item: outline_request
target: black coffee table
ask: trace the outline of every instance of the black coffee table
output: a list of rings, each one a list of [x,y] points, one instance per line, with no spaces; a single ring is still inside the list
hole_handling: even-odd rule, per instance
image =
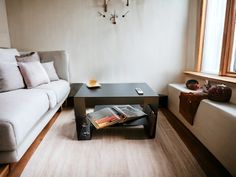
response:
[[[148,124],[144,127],[149,138],[153,138],[155,137],[157,117],[158,111],[158,95],[145,83],[102,83],[100,88],[95,88],[91,89],[87,88],[86,84],[83,84],[79,90],[74,97],[74,105],[76,120],[76,125],[78,140],[87,140],[91,139],[90,123],[86,117],[86,108],[93,108],[97,105],[130,104],[138,104],[142,105],[148,112],[148,114],[152,112],[156,116],[147,116],[147,120]],[[138,95],[134,88],[141,88],[145,94],[142,95]]]

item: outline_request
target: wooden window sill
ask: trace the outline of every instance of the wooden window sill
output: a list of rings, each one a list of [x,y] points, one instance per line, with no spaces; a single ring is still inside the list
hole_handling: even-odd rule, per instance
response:
[[[204,73],[198,72],[188,71],[184,71],[184,74],[189,75],[190,75],[202,78],[202,79],[206,79],[215,81],[219,81],[229,83],[236,84],[236,78],[229,77],[216,75]]]

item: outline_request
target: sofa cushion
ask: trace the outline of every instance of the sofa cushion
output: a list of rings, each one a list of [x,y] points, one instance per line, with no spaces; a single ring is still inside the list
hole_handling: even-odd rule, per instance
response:
[[[39,56],[37,52],[29,52],[31,53],[27,53],[19,56],[16,56],[16,60],[19,62],[31,62],[36,61],[40,62],[40,60]]]
[[[8,91],[17,89],[24,88],[25,87],[22,76],[17,65],[15,64],[5,63],[1,63],[0,61],[0,92]]]
[[[32,88],[42,84],[49,83],[50,81],[48,76],[45,70],[40,62],[36,61],[34,62],[29,62],[23,63],[25,62],[19,62],[18,64],[20,68],[21,72],[22,75],[27,86],[27,88]]]
[[[54,81],[47,84],[39,85],[41,86],[36,87],[36,89],[42,89],[51,90],[55,92],[57,99],[57,103],[61,102],[69,92],[70,90],[70,86],[68,82],[64,80],[57,80],[59,81]]]
[[[42,63],[54,61],[54,65],[58,75],[60,79],[61,79],[69,81],[68,62],[67,52],[63,51],[44,51],[42,52],[38,52],[39,56],[40,56],[40,60]]]
[[[57,74],[54,66],[54,62],[53,61],[51,62],[42,63],[42,65],[47,73],[49,77],[50,81],[55,81],[59,80],[59,78]]]
[[[19,56],[20,55],[17,49],[13,48],[0,48],[0,54],[4,54],[2,53],[7,54],[9,54],[15,56]]]
[[[17,63],[15,56],[19,56],[20,55],[18,51],[17,50],[12,48],[8,49],[4,49],[0,48],[0,62],[9,63]]]
[[[33,128],[37,123],[42,116],[49,110],[49,104],[48,97],[46,93],[40,90],[36,89],[21,89],[17,90],[8,92],[4,92],[0,94],[0,151],[11,151],[16,149],[27,135]]]
[[[38,89],[42,91],[47,95],[49,102],[49,108],[52,109],[57,105],[57,98],[56,93],[52,90],[46,89],[42,89],[38,88]],[[37,89],[37,88],[33,88],[36,89]]]

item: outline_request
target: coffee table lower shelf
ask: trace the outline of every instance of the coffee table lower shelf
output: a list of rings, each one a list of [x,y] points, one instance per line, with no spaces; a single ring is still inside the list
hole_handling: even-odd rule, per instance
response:
[[[153,110],[150,105],[145,105],[142,110],[143,111],[147,114],[147,116],[130,121],[124,123],[116,124],[109,127],[126,127],[143,125],[145,131],[147,136],[147,138],[155,138],[156,130],[157,116],[158,112]],[[76,117],[76,122],[77,136],[79,140],[91,140],[93,130],[97,130],[89,120],[85,117]],[[95,107],[94,111],[96,111],[102,108],[112,106],[110,105],[100,105]]]

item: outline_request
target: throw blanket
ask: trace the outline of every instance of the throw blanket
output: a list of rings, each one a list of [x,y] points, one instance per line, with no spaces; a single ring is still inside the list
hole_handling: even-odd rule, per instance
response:
[[[181,92],[179,97],[180,101],[179,106],[179,111],[188,122],[192,125],[193,125],[194,118],[197,111],[199,105],[202,99],[206,99],[208,97],[206,93],[187,93]]]

